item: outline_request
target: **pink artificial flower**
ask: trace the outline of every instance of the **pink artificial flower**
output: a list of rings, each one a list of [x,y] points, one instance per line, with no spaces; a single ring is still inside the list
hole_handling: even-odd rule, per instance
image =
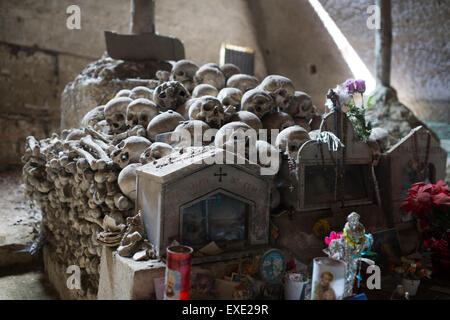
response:
[[[342,236],[342,232],[337,233],[333,231],[332,231],[329,236],[330,237],[325,237],[325,242],[328,246],[330,244],[332,240],[336,240],[341,238]]]

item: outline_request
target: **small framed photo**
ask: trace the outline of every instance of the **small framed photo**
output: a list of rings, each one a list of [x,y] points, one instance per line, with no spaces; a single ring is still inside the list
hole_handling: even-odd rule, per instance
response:
[[[378,256],[378,260],[377,263],[381,270],[382,274],[387,274],[391,269],[391,265],[398,265],[400,262],[400,257],[402,256],[402,252],[400,244],[399,239],[398,231],[394,228],[389,229],[374,233],[373,234],[374,243],[373,244],[372,251],[376,252]]]

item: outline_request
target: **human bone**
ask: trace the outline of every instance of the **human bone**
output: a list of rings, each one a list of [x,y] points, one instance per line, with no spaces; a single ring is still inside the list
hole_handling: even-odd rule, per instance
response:
[[[242,110],[243,111],[239,111],[231,116],[230,118],[230,122],[237,121],[243,122],[247,124],[253,129],[258,132],[259,130],[263,128],[263,125],[261,121],[256,114],[253,113],[248,111]]]
[[[128,105],[127,110],[127,126],[133,127],[136,125],[141,125],[146,128],[148,124],[158,113],[158,109],[155,103],[147,99],[143,98],[140,98],[133,101]]]
[[[129,97],[133,99],[146,98],[144,99],[152,100],[153,98],[153,90],[147,87],[143,86],[137,86],[131,90]]]
[[[202,66],[202,67],[198,69],[194,77],[194,81],[196,85],[204,84],[208,84],[214,86],[217,90],[221,90],[225,85],[225,77],[221,70],[218,68],[210,66]]]
[[[230,121],[230,117],[237,112],[240,111],[240,106],[242,97],[242,93],[243,92],[238,89],[234,88],[224,88],[218,93],[217,97],[222,104],[224,108],[225,117],[225,121],[228,122]]]
[[[171,71],[170,78],[171,81],[176,81],[181,82],[186,89],[191,92],[195,86],[193,81],[195,74],[199,67],[193,62],[189,60],[180,60],[174,64]]]
[[[241,74],[241,71],[239,67],[235,65],[230,63],[223,64],[220,68],[226,79],[227,80],[232,76],[236,74]]]
[[[256,77],[250,75],[244,74],[234,74],[228,79],[226,83],[227,87],[231,87],[236,88],[240,90],[244,93],[248,91],[249,90],[256,88],[258,85],[258,81]]]
[[[172,137],[177,139],[176,146],[179,147],[196,146],[200,146],[208,143],[203,141],[203,137],[206,130],[210,129],[209,125],[203,121],[197,120],[190,120],[186,121],[180,123],[174,131]]]
[[[132,200],[136,200],[137,193],[136,188],[136,170],[143,165],[140,163],[131,163],[122,169],[118,177],[118,184],[120,189],[123,194]]]
[[[223,107],[219,100],[212,96],[203,96],[195,100],[190,107],[189,112],[189,119],[194,120],[199,120],[203,121],[208,124],[212,128],[220,128],[224,120],[224,112]]]
[[[273,111],[275,106],[273,98],[265,91],[257,88],[245,92],[242,98],[241,103],[241,110],[252,112],[258,116],[261,120],[263,116]]]
[[[218,90],[214,86],[207,84],[200,84],[195,87],[192,93],[192,98],[198,98],[202,96],[208,95],[216,97],[218,93]]]
[[[168,144],[161,142],[155,142],[143,152],[140,157],[140,161],[142,164],[146,164],[152,162],[161,158],[173,152],[174,150],[172,146]]]
[[[110,127],[110,132],[114,134],[114,133],[118,133],[122,132],[126,130],[126,111],[128,106],[132,101],[132,99],[125,97],[119,97],[111,100],[106,104],[104,111],[105,118],[107,122]]]
[[[311,97],[307,94],[303,92],[299,91],[295,91],[293,96],[286,111],[290,115],[295,119],[296,118],[304,120],[308,123],[317,113],[316,108],[313,104]]]
[[[130,217],[126,219],[127,226],[122,239],[119,247],[117,250],[120,256],[128,257],[132,256],[138,252],[143,250],[147,250],[147,259],[157,258],[152,245],[145,239],[146,237],[142,219],[140,211],[136,216]]]
[[[134,136],[125,139],[117,145],[116,149],[110,154],[114,162],[119,165],[123,170],[126,166],[131,163],[139,163],[140,155],[152,144],[149,140],[143,137]]]
[[[178,107],[184,104],[190,96],[188,92],[181,82],[175,81],[168,81],[158,86],[154,91],[153,100],[158,107],[159,111],[175,110]]]
[[[290,126],[295,125],[294,120],[289,114],[282,112],[274,112],[264,116],[262,119],[263,128],[268,130],[277,129],[281,131]]]
[[[178,125],[180,122],[186,120],[180,114],[172,110],[169,110],[165,112],[158,115],[151,120],[147,127],[147,136],[151,141],[155,141],[157,135],[159,134],[173,131]]]
[[[280,109],[280,111],[286,111],[289,105],[291,99],[294,95],[295,89],[293,84],[291,80],[283,76],[277,75],[269,75],[260,83],[259,88],[260,88],[270,93],[275,102],[275,107]]]
[[[303,144],[310,139],[307,131],[303,128],[299,126],[295,125],[287,128],[280,132],[277,137],[275,143],[276,147],[283,153],[288,155],[292,159],[296,159],[298,151]]]

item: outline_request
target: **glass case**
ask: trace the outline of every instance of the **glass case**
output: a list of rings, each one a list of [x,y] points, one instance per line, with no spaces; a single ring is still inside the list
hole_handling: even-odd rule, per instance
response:
[[[206,245],[214,240],[218,245],[229,242],[246,242],[248,237],[248,227],[249,205],[246,203],[223,193],[216,193],[189,206],[182,209],[181,222],[181,240],[183,244],[191,246],[195,248],[200,248]]]

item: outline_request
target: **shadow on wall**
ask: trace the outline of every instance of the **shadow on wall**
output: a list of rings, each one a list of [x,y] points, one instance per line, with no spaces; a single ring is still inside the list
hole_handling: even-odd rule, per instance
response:
[[[447,87],[450,82],[450,47],[448,43],[450,32],[448,25],[448,19],[450,8],[448,1],[429,1],[403,0],[401,1],[392,1],[393,34],[391,83],[398,93],[400,101],[410,108],[420,120],[445,122],[450,123],[450,92]],[[367,8],[374,4],[374,0],[319,0],[373,74],[375,61],[374,56],[374,31],[367,28]]]
[[[313,8],[307,0],[285,0],[281,1],[271,0],[260,1],[256,0],[248,0],[249,6],[253,14],[254,24],[257,30],[258,38],[264,57],[268,74],[284,75],[293,81],[297,90],[307,92],[312,98],[314,103],[320,110],[324,110],[325,96],[329,88],[333,88],[339,83],[343,82],[348,78],[352,77],[352,74],[336,45]]]

